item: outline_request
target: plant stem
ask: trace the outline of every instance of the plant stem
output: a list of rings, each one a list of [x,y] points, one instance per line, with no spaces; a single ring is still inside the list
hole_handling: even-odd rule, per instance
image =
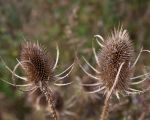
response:
[[[100,114],[100,119],[98,120],[105,120],[105,118],[107,115],[109,107],[109,99],[107,99],[107,97],[109,94],[109,92],[108,92],[105,98],[104,104],[101,115]]]
[[[47,100],[48,104],[48,110],[52,116],[52,119],[54,120],[58,120],[57,114],[54,106],[54,101],[52,95],[52,91],[48,88],[47,84],[44,84],[44,82],[40,88],[43,93],[45,96]]]

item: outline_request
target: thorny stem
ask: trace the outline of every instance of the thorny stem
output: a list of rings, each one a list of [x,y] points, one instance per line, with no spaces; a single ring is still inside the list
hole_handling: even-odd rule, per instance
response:
[[[54,106],[54,101],[52,96],[52,92],[48,87],[46,83],[41,83],[41,84],[40,88],[43,93],[45,96],[47,100],[48,104],[48,111],[49,111],[51,115],[53,120],[58,120],[57,114]]]

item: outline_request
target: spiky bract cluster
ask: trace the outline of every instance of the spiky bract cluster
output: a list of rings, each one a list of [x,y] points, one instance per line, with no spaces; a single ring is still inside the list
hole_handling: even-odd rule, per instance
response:
[[[51,69],[52,69],[52,62],[48,57],[46,52],[42,48],[39,44],[31,43],[32,42],[27,42],[23,44],[22,43],[22,47],[20,55],[20,61],[22,62],[22,66],[27,76],[27,79],[30,81],[37,83],[39,81],[49,81],[47,80],[52,79],[53,73]]]
[[[118,29],[119,30],[114,30],[114,33],[106,39],[103,45],[105,45],[104,46],[98,56],[99,66],[98,68],[100,73],[99,76],[102,81],[105,85],[108,90],[110,90],[111,89],[113,85],[117,74],[120,66],[123,62],[124,63],[121,69],[119,76],[118,81],[115,88],[117,90],[126,90],[128,87],[128,81],[132,75],[133,71],[133,70],[131,67],[131,66],[133,62],[134,55],[134,51],[133,46],[129,38],[129,36],[126,30]]]

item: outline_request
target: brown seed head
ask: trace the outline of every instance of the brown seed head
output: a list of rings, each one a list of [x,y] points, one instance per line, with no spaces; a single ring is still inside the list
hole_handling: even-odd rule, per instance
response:
[[[52,62],[48,57],[46,52],[45,52],[40,45],[30,42],[25,42],[27,43],[23,43],[22,46],[20,56],[20,61],[22,62],[22,66],[26,74],[29,81],[37,83],[37,82],[42,81],[49,81],[47,80],[52,79],[53,73],[51,69],[52,69]]]
[[[100,66],[98,68],[100,72],[99,76],[102,81],[106,87],[107,88],[110,90],[113,85],[116,76],[119,68],[122,63],[124,63],[120,72],[118,82],[116,85],[115,89],[118,90],[123,90],[127,89],[128,85],[128,81],[132,75],[133,71],[131,68],[131,66],[133,62],[134,53],[133,46],[129,38],[129,36],[126,30],[122,30],[122,27],[121,29],[115,30],[114,31],[111,35],[112,36],[107,37],[107,38],[104,43],[104,46],[98,56]]]

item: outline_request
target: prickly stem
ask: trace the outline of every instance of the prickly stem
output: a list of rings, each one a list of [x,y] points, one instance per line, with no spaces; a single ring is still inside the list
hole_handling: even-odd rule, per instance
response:
[[[47,84],[42,83],[41,87],[40,88],[41,90],[45,96],[47,100],[48,104],[48,113],[49,111],[51,115],[53,120],[58,120],[58,119],[55,107],[54,106],[54,100],[52,95],[52,91],[48,88]]]

